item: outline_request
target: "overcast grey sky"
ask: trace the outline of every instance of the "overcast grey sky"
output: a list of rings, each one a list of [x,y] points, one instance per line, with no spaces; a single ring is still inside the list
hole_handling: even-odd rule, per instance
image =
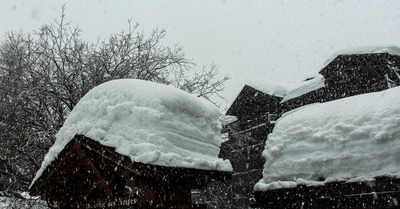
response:
[[[229,73],[233,79],[227,83],[225,96],[231,100],[247,80],[260,79],[297,82],[318,72],[330,56],[343,49],[373,46],[400,46],[400,0],[394,0],[247,0],[224,0],[145,0],[141,1],[129,0],[91,0],[79,1],[75,0],[66,2],[67,19],[71,20],[73,25],[79,24],[85,40],[94,41],[99,37],[106,38],[112,33],[117,33],[127,27],[129,18],[140,24],[140,28],[149,34],[154,27],[165,28],[167,32],[165,42],[168,46],[177,43],[184,48],[184,52],[198,64],[197,69],[215,62],[220,68],[221,73]],[[0,38],[3,39],[5,32],[12,30],[31,32],[45,23],[50,23],[61,15],[61,5],[67,1],[55,0],[21,0],[17,1],[1,0],[0,17]]]

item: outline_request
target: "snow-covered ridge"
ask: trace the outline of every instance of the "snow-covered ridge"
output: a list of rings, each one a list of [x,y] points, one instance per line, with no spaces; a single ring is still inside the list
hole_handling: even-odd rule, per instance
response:
[[[262,92],[270,95],[274,95],[278,97],[282,97],[283,98],[288,92],[291,87],[295,86],[295,83],[291,82],[283,82],[265,79],[253,79],[251,80],[241,81],[236,83],[235,88],[230,90],[231,95],[227,96],[225,100],[226,104],[225,103],[226,110],[223,111],[223,113],[231,107],[239,95],[240,93],[246,85],[251,87]]]
[[[258,81],[259,82],[250,82],[248,85],[254,88],[267,94],[272,95],[283,98],[281,102],[284,102],[295,98],[325,86],[325,78],[321,74],[317,74],[316,76],[308,80],[299,83],[285,82],[270,81],[266,80],[262,82]]]
[[[55,144],[50,149],[43,162],[41,167],[36,176],[34,181],[38,178],[50,163],[55,160],[64,147],[78,134],[83,135],[99,142],[103,145],[115,148],[116,152],[130,157],[132,161],[155,165],[225,171],[233,171],[230,162],[218,158],[220,144],[222,139],[220,134],[221,126],[218,121],[220,114],[218,108],[204,99],[175,88],[165,85],[140,80],[126,79],[124,80],[115,80],[99,85],[87,93],[79,102],[73,110],[56,136]]]
[[[325,78],[320,74],[318,74],[318,75],[311,79],[297,84],[297,85],[290,89],[290,90],[284,97],[281,102],[282,103],[286,101],[290,100],[303,95],[312,91],[325,87]]]
[[[269,80],[265,79],[267,80],[258,80],[248,81],[247,85],[264,93],[267,94],[279,97],[284,97],[293,89],[297,86],[296,83],[290,82],[286,82]]]
[[[326,66],[330,63],[337,57],[340,55],[348,55],[365,54],[369,54],[388,53],[394,55],[400,56],[400,47],[396,46],[389,46],[381,47],[383,46],[378,46],[374,47],[372,46],[370,47],[366,47],[352,48],[341,50],[334,54],[330,57],[324,62],[324,66]]]
[[[308,80],[301,82],[297,83],[293,82],[275,81],[266,79],[264,80],[254,80],[248,81],[244,84],[241,84],[242,88],[247,85],[266,94],[282,98],[282,102],[290,100],[300,96],[312,91],[316,90],[325,86],[325,78],[321,74],[317,74],[316,76]],[[227,107],[231,107],[235,99],[239,96],[239,92],[231,100],[227,101]]]
[[[320,104],[313,104],[296,109],[283,115],[278,121],[273,131],[268,137],[263,155],[266,160],[263,172],[263,177],[255,186],[255,190],[262,191],[279,188],[294,187],[300,184],[309,186],[320,185],[333,181],[360,181],[369,180],[377,176],[385,176],[400,177],[400,118],[400,86],[384,91],[360,95]]]
[[[275,81],[266,79],[262,80],[252,80],[248,81],[241,86],[247,85],[251,87],[267,94],[283,98],[281,102],[284,102],[295,98],[305,94],[312,91],[316,90],[325,86],[325,78],[321,74],[317,74],[315,77],[309,80],[297,83],[291,82]],[[388,46],[384,47],[380,46],[378,47],[369,47],[351,48],[340,51],[334,54],[329,58],[325,61],[323,67],[327,66],[330,63],[337,57],[340,55],[347,55],[368,54],[387,53],[400,56],[400,47],[396,46]],[[233,101],[227,101],[228,107],[232,105]]]

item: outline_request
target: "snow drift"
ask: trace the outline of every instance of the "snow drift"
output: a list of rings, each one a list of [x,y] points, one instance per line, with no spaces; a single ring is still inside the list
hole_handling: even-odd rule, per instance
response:
[[[221,142],[220,130],[222,126],[218,123],[219,109],[204,99],[175,88],[168,86],[140,80],[125,79],[112,81],[99,85],[87,93],[79,102],[73,110],[56,136],[55,144],[50,149],[44,160],[40,169],[36,175],[35,180],[39,177],[49,164],[53,161],[66,145],[78,134],[83,135],[101,143],[105,146],[114,147],[117,153],[130,157],[132,161],[155,165],[225,171],[233,171],[230,162],[218,158],[219,149]]]
[[[278,121],[272,133],[268,137],[263,155],[266,160],[263,172],[263,177],[255,186],[255,191],[263,191],[280,188],[295,187],[300,184],[309,186],[320,185],[334,181],[366,181],[378,176],[400,177],[400,86],[386,91],[361,95],[325,103],[308,105],[285,114]]]

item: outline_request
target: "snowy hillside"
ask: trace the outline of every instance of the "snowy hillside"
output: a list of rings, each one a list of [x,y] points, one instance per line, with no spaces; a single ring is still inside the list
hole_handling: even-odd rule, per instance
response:
[[[65,146],[75,135],[80,134],[97,141],[106,146],[114,147],[117,153],[130,157],[132,161],[155,165],[225,171],[232,171],[231,162],[217,158],[221,141],[220,131],[222,126],[218,123],[219,111],[214,105],[203,99],[172,87],[145,81],[127,79],[125,80],[115,80],[100,85],[88,92],[80,101],[70,114],[57,135],[55,144],[49,150],[35,179],[39,177],[43,171],[57,156]]]
[[[334,181],[358,181],[369,180],[377,176],[387,176],[400,177],[400,118],[400,86],[384,91],[356,96],[320,104],[314,104],[299,108],[283,115],[276,125],[273,131],[268,137],[263,155],[266,160],[263,172],[263,177],[255,186],[255,191],[264,191],[272,189],[295,187],[300,184],[309,186],[322,184]]]

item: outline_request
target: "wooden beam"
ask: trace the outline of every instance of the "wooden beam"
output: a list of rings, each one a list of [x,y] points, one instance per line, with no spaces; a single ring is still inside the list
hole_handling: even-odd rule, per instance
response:
[[[94,149],[88,145],[86,143],[82,142],[82,145],[86,148],[98,154],[106,159],[107,159],[113,162],[117,163],[117,165],[125,168],[126,169],[127,169],[136,175],[140,176],[143,175],[142,171],[141,171],[138,169],[131,168],[130,166],[126,165],[122,162],[121,163],[121,159],[118,159],[112,156],[104,155],[104,152],[100,152],[99,150],[95,149]]]
[[[85,156],[85,158],[84,158],[86,162],[91,168],[94,173],[97,177],[103,187],[105,188],[106,192],[106,196],[109,197],[112,195],[112,192],[107,183],[102,176],[90,158],[86,156],[82,149],[79,147],[78,146],[77,151],[81,156]]]
[[[98,182],[93,182],[80,196],[81,199],[86,199],[86,198],[97,186]]]
[[[116,152],[114,148],[102,145],[98,142],[84,136],[78,135],[77,138],[81,143],[83,147],[82,148],[87,149],[91,152],[96,153],[105,158],[130,171],[137,176],[142,176],[147,174],[145,173],[155,173],[166,174],[169,176],[176,176],[180,178],[183,176],[187,177],[194,176],[207,176],[212,179],[218,180],[222,180],[231,179],[232,172],[216,171],[205,170],[190,168],[168,167],[140,163],[132,161],[129,157],[120,154]]]
[[[90,166],[97,177],[101,184],[106,190],[106,196],[109,197],[110,197],[112,192],[107,183],[102,176],[93,163],[89,157],[86,157],[85,160],[89,165]]]
[[[65,156],[69,156],[69,153],[73,153],[78,147],[79,149],[79,142],[78,144],[76,140],[75,143],[70,151],[66,154],[65,155],[58,164],[47,174],[46,178],[41,181],[39,185],[35,185],[35,189],[36,190],[32,191],[32,195],[40,195],[40,190],[37,190],[40,188],[49,181],[49,180],[54,174],[54,173],[58,171],[62,165],[66,163],[66,158]],[[49,169],[48,167],[47,169]]]

